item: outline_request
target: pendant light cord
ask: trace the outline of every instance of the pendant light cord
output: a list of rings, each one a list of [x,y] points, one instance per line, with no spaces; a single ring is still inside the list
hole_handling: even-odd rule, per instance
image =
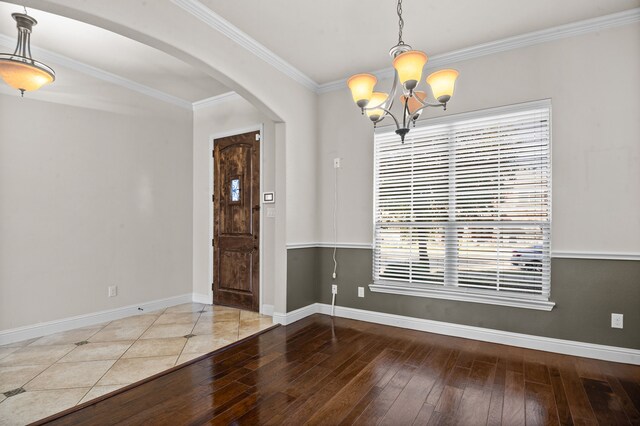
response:
[[[338,192],[338,168],[334,167],[334,195],[333,218],[333,232],[334,242],[333,257],[334,267],[332,277],[335,280],[337,276],[337,260],[336,256],[337,246],[337,214]]]
[[[402,11],[403,13],[402,6],[402,0],[398,0],[397,8],[397,12],[399,20],[399,32],[398,36],[399,38],[398,45],[403,45],[405,44],[402,39],[403,28],[404,26],[404,21],[402,17]]]

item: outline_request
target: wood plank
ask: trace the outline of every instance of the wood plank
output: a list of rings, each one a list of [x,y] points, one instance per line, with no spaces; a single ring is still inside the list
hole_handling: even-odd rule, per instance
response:
[[[370,391],[392,365],[393,361],[398,357],[398,353],[392,350],[385,349],[375,358],[350,381],[344,386],[326,403],[321,407],[305,422],[310,425],[337,424],[348,414],[354,405]]]
[[[45,422],[62,425],[89,424],[281,424],[399,425],[488,424],[492,425],[559,424],[567,425],[638,424],[640,420],[640,367],[609,363],[441,336],[314,314],[290,326],[278,328],[105,398],[94,401]]]
[[[405,366],[397,372],[390,381],[388,385],[384,387],[382,391],[371,397],[371,402],[353,424],[360,425],[366,425],[377,424],[384,416],[410,380],[413,376],[416,367]]]
[[[470,426],[477,425],[485,425],[487,422],[491,398],[491,390],[467,386],[463,394],[459,405],[456,411],[455,421],[457,424]]]
[[[425,402],[422,407],[418,414],[414,420],[413,425],[418,426],[424,425],[428,424],[435,411],[435,406],[432,405]]]
[[[618,379],[612,376],[606,376],[607,382],[621,403],[624,411],[631,423],[635,425],[640,425],[640,411],[637,406],[640,405],[640,391],[636,397],[636,401],[634,402]],[[640,386],[636,385],[640,390]]]
[[[502,425],[502,415],[503,411],[505,387],[507,368],[507,361],[503,358],[499,358],[496,367],[496,371],[494,375],[494,381],[491,394],[491,400],[487,420],[487,425]]]
[[[382,425],[392,425],[400,423],[407,424],[412,424],[422,407],[431,389],[442,373],[441,367],[444,366],[449,358],[449,352],[438,349],[432,352],[424,361],[416,371],[380,423]]]
[[[629,380],[619,379],[620,383],[632,402],[636,410],[640,411],[640,383]]]
[[[631,424],[623,410],[621,403],[607,382],[592,379],[582,378],[583,385],[597,419],[600,424],[613,424],[622,425]]]
[[[525,425],[525,401],[524,397],[525,387],[524,375],[523,374],[511,371],[507,371],[506,373],[504,401],[502,422],[506,425]]]
[[[491,386],[493,384],[496,371],[496,364],[492,364],[482,361],[474,360],[473,364],[468,377],[467,387],[475,387],[481,389]]]
[[[552,387],[550,385],[546,385],[534,382],[525,381],[525,416],[527,424],[554,425],[559,425],[557,410]]]
[[[525,373],[525,381],[534,382],[543,384],[550,385],[551,383],[548,370],[546,365],[538,362],[530,361],[525,361],[524,365]]]
[[[573,364],[569,362],[563,362],[559,371],[565,391],[569,408],[575,424],[578,420],[590,422],[588,421],[596,422],[596,418],[582,383],[577,373]]]
[[[558,415],[558,420],[561,425],[572,425],[573,423],[563,383],[559,371],[557,367],[551,367],[549,370],[552,387],[555,400],[555,403]]]

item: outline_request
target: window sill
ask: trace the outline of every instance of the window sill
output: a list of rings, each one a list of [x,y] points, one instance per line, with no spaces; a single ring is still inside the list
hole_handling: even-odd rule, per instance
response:
[[[489,294],[484,292],[472,291],[461,289],[453,289],[429,288],[406,285],[373,283],[369,285],[369,289],[373,292],[433,298],[495,305],[547,311],[551,311],[556,303],[547,300],[539,299],[528,299],[506,295]]]

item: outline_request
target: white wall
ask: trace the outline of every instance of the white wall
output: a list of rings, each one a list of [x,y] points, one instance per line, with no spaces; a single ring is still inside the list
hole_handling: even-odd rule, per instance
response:
[[[75,0],[25,0],[25,5],[102,27],[161,50],[209,74],[246,99],[275,123],[276,147],[276,168],[282,172],[283,179],[275,181],[280,201],[286,207],[277,214],[276,223],[282,231],[276,234],[275,295],[274,305],[276,312],[286,312],[286,243],[302,242],[317,239],[317,171],[317,96],[311,89],[296,81],[180,7],[173,1],[154,2],[122,0],[79,2]]]
[[[552,245],[554,251],[640,253],[640,120],[640,24],[626,26],[466,61],[454,65],[461,73],[454,97],[446,114],[451,114],[548,98],[552,99],[553,119],[552,163],[553,169],[553,224]],[[318,197],[320,234],[318,241],[333,242],[332,217],[333,189],[333,157],[343,157],[343,167],[340,171],[338,242],[371,244],[372,238],[372,192],[373,130],[366,117],[361,116],[346,89],[321,95],[318,109],[320,115],[318,169],[320,180]],[[434,109],[422,114],[427,117],[440,116],[442,111]],[[412,46],[419,48],[428,41],[414,40]],[[392,82],[383,82],[378,86],[385,91]]]
[[[190,293],[192,288],[192,113],[107,84],[85,79],[91,85],[76,87],[65,93],[65,70],[58,68],[61,83],[21,98],[12,91],[4,90],[0,96],[0,330],[105,310]],[[107,298],[108,285],[118,285],[118,297]],[[81,107],[80,94],[84,92],[86,103]]]
[[[211,156],[211,142],[213,138],[248,131],[249,127],[258,129],[263,125],[261,166],[262,182],[261,192],[275,192],[278,172],[275,168],[276,154],[275,124],[243,98],[236,97],[215,105],[194,110],[193,171],[193,292],[211,299],[211,268],[212,264],[210,231],[211,227],[211,206],[210,185],[212,181]],[[261,230],[262,256],[260,260],[262,271],[262,303],[269,305],[274,305],[274,268],[276,256],[275,245],[276,223],[275,217],[266,217],[266,208],[276,208],[276,213],[284,211],[285,205],[279,196],[284,194],[276,193],[276,204],[262,205],[263,222]]]

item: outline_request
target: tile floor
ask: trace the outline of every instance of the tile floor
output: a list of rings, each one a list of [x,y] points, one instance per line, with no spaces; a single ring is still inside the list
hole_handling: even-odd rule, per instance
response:
[[[127,318],[96,326],[72,330],[0,347],[0,425],[19,425],[26,424],[87,401],[210,352],[272,326],[272,317],[227,307],[190,303]]]

